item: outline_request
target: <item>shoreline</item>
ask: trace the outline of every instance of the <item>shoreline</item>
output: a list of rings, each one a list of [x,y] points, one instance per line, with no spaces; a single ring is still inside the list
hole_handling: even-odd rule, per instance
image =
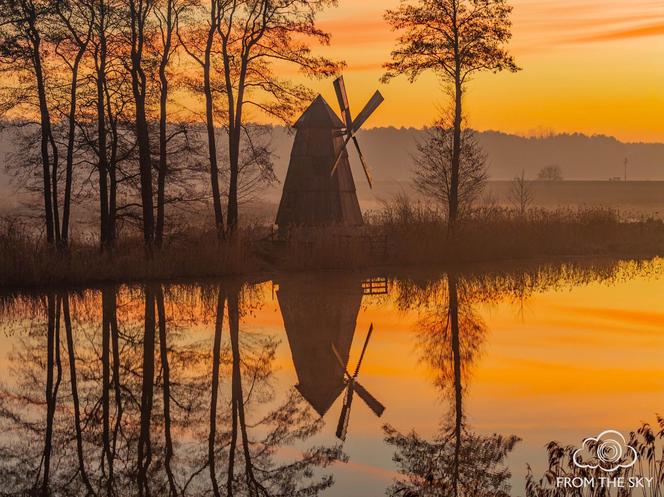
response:
[[[507,262],[551,261],[580,258],[647,259],[664,255],[664,221],[655,219],[622,222],[615,211],[598,209],[580,210],[531,210],[521,215],[512,210],[498,209],[478,210],[458,224],[452,235],[440,214],[416,205],[406,203],[392,205],[367,220],[365,225],[353,228],[336,226],[290,228],[287,233],[275,233],[267,225],[240,229],[231,240],[218,242],[214,231],[190,229],[167,237],[163,248],[155,250],[152,258],[147,260],[141,236],[122,237],[113,249],[102,252],[94,242],[72,244],[68,251],[60,252],[23,232],[0,232],[0,292],[44,288],[75,288],[125,283],[200,281],[227,278],[254,280],[269,275],[338,270],[389,274],[398,268],[435,267],[448,268],[468,264],[503,264]]]

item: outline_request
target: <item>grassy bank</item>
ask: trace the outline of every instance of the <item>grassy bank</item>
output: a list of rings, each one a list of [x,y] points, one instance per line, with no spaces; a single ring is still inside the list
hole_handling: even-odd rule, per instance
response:
[[[647,257],[664,254],[664,222],[656,220],[623,221],[611,210],[533,210],[524,215],[498,208],[479,210],[459,224],[454,237],[449,235],[445,221],[433,211],[407,202],[396,202],[368,216],[366,226],[355,230],[328,228],[291,230],[285,238],[269,237],[269,229],[244,229],[230,242],[217,242],[213,232],[187,232],[171,238],[163,249],[156,251],[152,259],[146,259],[140,238],[125,239],[111,252],[102,253],[94,244],[74,243],[68,253],[58,253],[14,226],[5,226],[0,235],[0,288],[71,285],[83,285],[150,280],[186,280],[281,271],[356,269],[395,265],[438,264],[581,256]]]

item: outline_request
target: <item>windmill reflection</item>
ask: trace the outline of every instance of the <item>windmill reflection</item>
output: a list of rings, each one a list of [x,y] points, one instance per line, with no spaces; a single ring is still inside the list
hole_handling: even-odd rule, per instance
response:
[[[358,362],[351,374],[347,371],[350,353],[363,296],[368,290],[362,279],[354,275],[336,275],[294,276],[284,278],[278,282],[277,297],[284,323],[298,380],[296,388],[320,416],[324,416],[339,396],[344,392],[344,399],[335,435],[343,442],[346,438],[353,396],[355,392],[379,418],[386,408],[357,381],[373,329],[373,324],[366,336]],[[374,285],[368,289],[374,291]]]
[[[247,290],[239,285],[226,285],[215,290],[167,289],[156,283],[137,289],[110,288],[73,296],[65,292],[50,294],[30,304],[32,330],[25,334],[12,359],[16,382],[0,387],[0,488],[21,495],[61,495],[76,496],[119,495],[165,496],[208,495],[241,496],[301,494],[316,495],[332,484],[332,479],[315,470],[343,457],[338,447],[318,447],[306,450],[289,462],[279,452],[281,446],[305,442],[323,426],[298,393],[292,391],[283,402],[276,402],[270,386],[276,339],[241,330]],[[191,299],[193,291],[204,312],[191,324],[214,327],[210,344],[187,333],[176,317],[181,299]]]
[[[473,433],[467,424],[463,401],[470,369],[477,357],[486,333],[486,326],[474,311],[472,298],[473,286],[454,273],[448,273],[446,279],[420,288],[413,286],[408,290],[422,294],[406,296],[405,302],[427,302],[426,311],[419,323],[419,345],[423,360],[434,370],[436,386],[450,403],[450,410],[441,423],[441,427],[433,440],[428,440],[411,431],[405,435],[390,425],[385,425],[386,442],[395,448],[394,459],[401,474],[389,490],[388,495],[418,497],[483,497],[508,497],[510,493],[509,481],[511,474],[503,462],[518,441],[517,436],[485,435]]]

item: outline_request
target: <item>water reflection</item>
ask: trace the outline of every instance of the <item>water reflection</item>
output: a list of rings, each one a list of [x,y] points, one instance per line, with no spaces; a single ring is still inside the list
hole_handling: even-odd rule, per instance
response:
[[[279,288],[276,292],[298,379],[297,389],[321,417],[325,415],[337,398],[344,392],[344,400],[337,426],[336,435],[342,442],[346,439],[353,398],[356,393],[379,418],[386,408],[357,381],[373,329],[373,324],[365,338],[360,356],[351,373],[348,372],[350,351],[356,329],[357,318],[366,286],[360,278],[354,275],[318,275],[314,276],[293,276],[279,280]]]
[[[343,458],[338,446],[309,446],[291,458],[278,454],[282,447],[307,440],[321,429],[322,423],[296,391],[275,403],[272,386],[274,352],[277,344],[273,337],[240,331],[247,293],[240,284],[218,287],[214,306],[214,333],[212,350],[206,350],[206,341],[193,341],[169,318],[163,286],[149,285],[122,293],[113,287],[75,297],[74,321],[70,308],[71,294],[50,292],[32,307],[30,320],[47,322],[31,328],[13,357],[13,381],[3,387],[1,398],[2,454],[0,461],[0,486],[18,494],[57,495],[315,495],[332,484],[331,478],[315,470]],[[210,290],[201,292],[201,305],[210,304]],[[69,366],[69,382],[65,377],[64,362]],[[178,294],[174,294],[170,306],[176,306]],[[62,341],[61,326],[67,335]]]
[[[357,495],[382,495],[386,486],[392,496],[522,496],[524,487],[511,490],[514,468],[508,463],[522,433],[496,433],[473,426],[467,399],[473,383],[473,372],[492,351],[487,346],[492,327],[481,306],[507,301],[525,306],[531,297],[549,289],[576,288],[598,282],[606,286],[631,278],[659,277],[657,263],[605,263],[554,265],[441,273],[408,273],[384,283],[387,295],[368,295],[366,282],[358,275],[304,275],[281,277],[275,284],[279,331],[246,325],[252,316],[270,313],[266,286],[231,282],[199,286],[150,284],[138,287],[114,286],[80,292],[48,291],[38,295],[0,298],[0,328],[14,343],[0,388],[0,488],[14,494],[35,495],[245,496],[316,495],[334,490],[332,476],[347,458],[334,435],[344,441],[346,450],[366,442],[367,422],[378,430],[387,405],[380,451],[394,455],[393,471],[379,489],[369,484],[357,489]],[[407,418],[389,418],[399,405],[413,400],[409,392],[389,392],[374,368],[381,359],[380,341],[389,324],[383,314],[394,308],[399,316],[416,315],[415,326],[408,330],[408,351],[415,352],[437,395],[425,416],[437,420],[437,431],[425,433]],[[528,476],[528,496],[559,496],[546,485],[556,470],[571,475],[564,446],[550,445],[550,469],[543,479]],[[295,380],[285,382],[278,374],[280,349],[293,367]],[[652,470],[662,475],[661,456],[654,456]],[[651,434],[638,432],[646,454]],[[373,308],[370,322],[357,317],[368,308]],[[366,465],[381,454],[373,453],[363,461]]]
[[[458,496],[478,497],[485,496],[510,496],[510,473],[503,463],[518,441],[518,437],[497,435],[485,436],[474,434],[466,421],[463,400],[469,370],[476,359],[486,331],[486,326],[474,311],[470,295],[473,290],[473,282],[461,280],[455,272],[449,272],[445,280],[421,287],[409,286],[410,295],[406,302],[428,302],[423,315],[418,324],[419,345],[423,360],[430,365],[435,374],[435,385],[450,401],[450,412],[443,418],[439,432],[433,440],[426,440],[411,429],[406,435],[389,425],[385,426],[386,443],[394,447],[394,459],[401,474],[388,492],[391,496],[431,497]]]

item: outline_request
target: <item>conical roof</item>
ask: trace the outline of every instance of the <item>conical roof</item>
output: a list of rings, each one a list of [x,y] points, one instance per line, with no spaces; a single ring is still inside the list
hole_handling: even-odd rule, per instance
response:
[[[304,127],[313,128],[338,129],[346,127],[345,125],[321,95],[318,95],[297,121],[294,126],[296,128]]]

